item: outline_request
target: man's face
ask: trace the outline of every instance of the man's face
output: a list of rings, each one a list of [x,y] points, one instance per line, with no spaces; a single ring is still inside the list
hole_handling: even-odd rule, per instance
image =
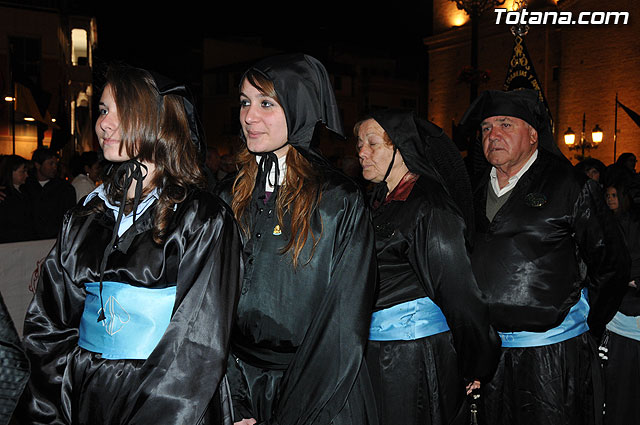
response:
[[[493,166],[502,170],[515,170],[515,173],[522,167],[537,148],[538,135],[536,130],[523,120],[515,117],[507,116],[494,116],[485,119],[481,124],[483,147],[483,151],[486,158]]]
[[[42,164],[34,163],[37,171],[38,180],[44,181],[45,180],[49,180],[57,176],[58,164],[58,159],[53,157],[43,160]]]
[[[625,162],[626,167],[635,172],[635,169],[637,160],[635,156],[628,158]]]

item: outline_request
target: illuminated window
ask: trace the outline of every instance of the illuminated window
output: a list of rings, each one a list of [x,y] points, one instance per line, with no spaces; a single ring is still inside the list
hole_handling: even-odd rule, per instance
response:
[[[88,50],[87,31],[83,29],[76,28],[71,30],[72,48],[72,63],[74,66],[83,65],[88,65]]]

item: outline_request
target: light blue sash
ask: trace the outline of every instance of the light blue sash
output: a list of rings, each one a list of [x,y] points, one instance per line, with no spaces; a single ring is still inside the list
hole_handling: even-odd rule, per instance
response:
[[[608,330],[622,336],[639,341],[640,341],[640,316],[628,316],[618,312],[606,326]]]
[[[589,330],[587,323],[587,318],[589,311],[589,306],[586,294],[586,289],[582,289],[580,300],[572,307],[562,323],[558,326],[543,332],[531,332],[527,331],[513,332],[498,332],[502,341],[502,346],[511,348],[520,347],[534,347],[555,344],[572,338],[576,336],[580,335]]]
[[[101,309],[99,282],[86,283],[86,293],[85,306],[79,329],[79,346],[89,351],[102,354],[103,359],[147,359],[156,346],[169,325],[175,301],[176,287],[153,289],[133,286],[118,282],[103,282],[103,297],[106,319],[100,322],[96,322]]]
[[[445,317],[439,307],[428,297],[418,299],[395,305],[386,309],[374,312],[372,316],[369,339],[376,341],[409,340],[414,340],[444,332],[449,330]]]

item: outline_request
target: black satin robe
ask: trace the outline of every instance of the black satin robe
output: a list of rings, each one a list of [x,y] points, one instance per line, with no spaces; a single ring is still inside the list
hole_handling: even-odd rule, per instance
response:
[[[623,235],[631,258],[630,280],[635,280],[636,288],[628,287],[620,305],[619,311],[628,316],[640,316],[640,221],[640,211],[635,210],[627,213],[621,213],[615,217],[620,226]]]
[[[537,159],[518,181],[505,203],[490,222],[486,216],[486,202],[489,179],[487,174],[475,191],[476,235],[472,258],[473,269],[479,286],[488,299],[492,324],[499,331],[525,331],[542,332],[559,325],[579,298],[583,287],[588,288],[589,314],[587,319],[590,331],[558,343],[536,347],[504,348],[496,374],[482,386],[484,405],[482,413],[488,425],[559,423],[587,425],[601,422],[602,416],[602,381],[595,340],[615,313],[626,288],[629,275],[629,256],[619,231],[610,216],[597,183],[578,172],[563,158],[539,148]]]
[[[465,225],[453,203],[440,185],[424,177],[419,177],[406,200],[389,202],[380,206],[373,214],[376,237],[377,258],[380,280],[378,296],[374,310],[380,310],[404,302],[427,296],[441,308],[451,331],[464,376],[470,379],[490,376],[499,356],[499,341],[497,335],[489,325],[489,314],[482,294],[475,283],[465,240]]]
[[[477,232],[472,258],[473,267],[480,289],[487,295],[492,322],[498,331],[527,331],[542,332],[559,325],[565,318],[569,310],[578,300],[583,287],[587,288],[590,308],[588,323],[592,333],[599,337],[618,308],[629,279],[630,259],[621,234],[604,203],[601,190],[596,182],[577,172],[565,161],[539,148],[537,159],[520,179],[506,202],[490,223],[486,215],[486,201],[489,179],[486,175],[474,192]]]
[[[640,423],[640,409],[638,409],[637,402],[640,398],[640,382],[638,378],[640,374],[640,341],[616,333],[608,330],[607,350],[607,359],[604,363],[606,410],[604,420],[605,425]],[[640,214],[636,209],[625,213],[619,213],[614,217],[621,227],[632,261],[630,279],[635,281],[636,287],[628,287],[619,309],[623,315],[636,317],[636,327],[640,322],[640,275]]]
[[[0,296],[0,425],[5,425],[9,424],[29,376],[29,363],[23,349],[12,319],[8,311],[1,295]]]
[[[465,401],[464,377],[470,380],[489,377],[495,369],[500,353],[500,343],[497,335],[489,324],[489,315],[482,295],[475,282],[466,245],[464,221],[441,184],[421,175],[406,198],[388,201],[373,211],[380,284],[375,309],[380,310],[404,302],[427,296],[441,308],[451,331],[414,341],[370,341],[367,359],[379,402],[379,414],[384,423],[402,422],[420,424],[469,423],[469,411]],[[403,189],[404,179],[389,196],[393,200],[398,189]]]
[[[259,423],[284,425],[305,424],[376,424],[375,404],[363,358],[369,331],[370,316],[374,301],[376,269],[373,233],[369,214],[362,195],[355,183],[336,173],[325,171],[320,201],[311,217],[311,229],[318,242],[311,258],[313,243],[310,234],[300,255],[298,268],[294,271],[290,253],[279,254],[288,238],[290,216],[285,215],[283,228],[279,228],[275,210],[275,196],[270,197],[267,203],[256,199],[248,212],[251,233],[245,245],[246,271],[232,338],[233,357],[229,361],[229,379],[233,397],[235,420],[254,417]],[[224,197],[230,201],[229,189],[222,188]]]
[[[86,294],[83,284],[99,281],[99,268],[105,246],[110,240],[114,223],[113,211],[83,214],[90,206],[103,201],[96,197],[85,207],[77,207],[67,214],[56,244],[44,262],[37,291],[27,313],[24,330],[24,342],[32,366],[28,412],[29,423],[82,424],[218,424],[224,421],[220,397],[226,394],[223,378],[225,373],[231,324],[242,274],[241,238],[232,214],[221,200],[208,193],[198,191],[191,193],[173,214],[164,245],[154,244],[152,237],[152,223],[155,205],[150,206],[117,241],[117,250],[112,253],[107,263],[103,280],[122,282],[135,286],[153,288],[176,286],[176,298],[171,320],[160,341],[147,360],[108,360],[77,346],[78,330]],[[231,423],[229,410],[224,423]]]

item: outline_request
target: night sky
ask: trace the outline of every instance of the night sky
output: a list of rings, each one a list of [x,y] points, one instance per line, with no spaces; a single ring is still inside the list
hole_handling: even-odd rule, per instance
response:
[[[195,71],[184,66],[193,58],[193,47],[198,46],[202,37],[261,36],[266,44],[288,51],[297,51],[312,54],[323,51],[327,41],[339,41],[367,51],[375,50],[382,55],[421,55],[425,51],[421,39],[429,33],[431,2],[423,2],[422,6],[373,8],[368,4],[356,11],[342,12],[330,3],[303,3],[296,9],[270,5],[270,9],[264,9],[270,2],[262,2],[259,9],[252,5],[238,2],[224,5],[224,12],[204,9],[200,1],[197,6],[190,6],[190,2],[172,2],[183,6],[160,11],[157,6],[149,10],[132,9],[132,2],[91,2],[90,11],[97,18],[98,34],[98,48],[93,54],[98,63],[119,60],[136,66],[145,67],[164,73],[173,78],[181,78],[186,73]],[[210,5],[218,5],[222,2],[211,2]]]

